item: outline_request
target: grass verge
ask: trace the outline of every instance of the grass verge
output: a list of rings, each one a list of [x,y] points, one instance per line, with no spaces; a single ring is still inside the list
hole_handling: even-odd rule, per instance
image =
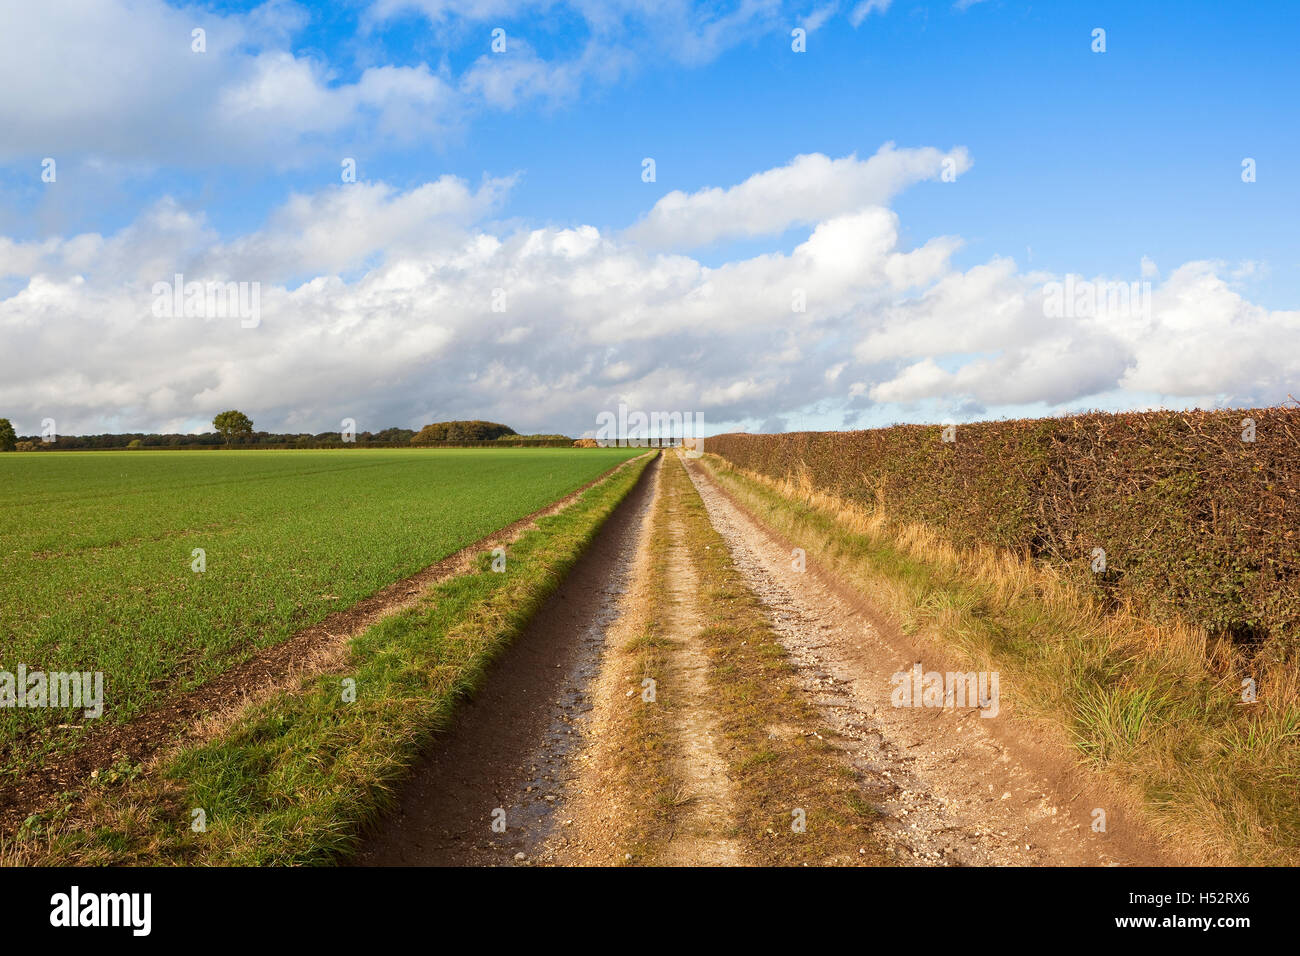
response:
[[[705,456],[706,467],[735,498],[769,526],[806,549],[807,555],[881,608],[905,632],[929,638],[974,668],[1001,670],[1004,703],[1019,716],[1045,722],[1073,745],[1079,758],[1131,795],[1155,831],[1196,859],[1213,864],[1296,865],[1300,857],[1300,681],[1293,667],[1256,663],[1242,649],[1210,641],[1205,633],[1181,625],[1155,625],[1123,606],[1107,610],[1044,567],[1003,552],[956,549],[927,527],[893,522],[882,504],[869,510],[817,491],[807,480],[780,482],[739,470],[714,456]],[[1242,700],[1245,680],[1253,681],[1257,701]]]
[[[248,709],[213,739],[181,746],[146,766],[121,766],[95,776],[79,795],[69,795],[54,809],[29,819],[17,836],[0,847],[0,862],[11,864],[147,865],[284,865],[333,863],[345,858],[366,826],[392,805],[393,788],[433,735],[447,723],[457,703],[477,686],[488,664],[521,630],[588,545],[608,516],[633,488],[650,459],[642,458],[611,474],[557,514],[544,517],[509,547],[504,574],[492,571],[492,555],[483,555],[475,571],[437,584],[418,605],[383,621],[353,640],[344,666],[306,678],[296,687]]]

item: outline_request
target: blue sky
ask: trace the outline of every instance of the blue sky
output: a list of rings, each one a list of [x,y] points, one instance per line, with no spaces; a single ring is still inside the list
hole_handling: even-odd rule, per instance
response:
[[[765,255],[791,259],[830,212],[807,219],[794,212],[757,231],[740,224],[703,245],[660,236],[640,251],[623,234],[672,193],[731,188],[810,153],[865,162],[889,142],[901,150],[965,151],[970,165],[950,184],[927,172],[854,204],[887,207],[897,219],[890,254],[919,250],[940,237],[960,237],[942,267],[826,308],[819,326],[803,330],[794,366],[772,375],[762,357],[790,333],[775,314],[742,337],[693,342],[701,351],[752,351],[752,368],[701,361],[693,388],[661,367],[702,331],[665,322],[655,335],[599,333],[583,344],[598,386],[581,401],[541,401],[549,391],[574,395],[558,367],[583,364],[559,352],[506,387],[529,397],[518,412],[507,395],[488,400],[496,414],[573,431],[619,401],[695,409],[735,427],[825,427],[1070,411],[1074,408],[1283,401],[1290,367],[1262,354],[1294,347],[1300,279],[1296,40],[1300,8],[1292,4],[923,2],[684,4],[513,3],[508,0],[381,0],[377,3],[168,6],[147,0],[105,0],[117,17],[99,22],[76,2],[10,13],[1,118],[16,133],[0,146],[0,244],[0,327],[17,347],[105,346],[103,358],[63,382],[94,394],[56,411],[79,432],[133,421],[135,427],[202,427],[215,403],[257,406],[267,427],[334,428],[331,396],[351,387],[363,416],[389,416],[375,427],[481,408],[485,398],[463,366],[446,372],[469,318],[448,319],[411,360],[376,366],[332,388],[296,366],[259,373],[297,381],[302,393],[269,397],[222,358],[209,321],[190,339],[140,334],[152,363],[176,358],[176,373],[132,394],[118,322],[78,328],[34,277],[112,302],[148,279],[121,263],[153,261],[140,245],[160,202],[192,220],[178,264],[240,279],[231,248],[284,237],[275,224],[292,196],[326,198],[339,189],[339,158],[355,157],[362,187],[383,185],[395,207],[427,185],[453,176],[472,195],[490,181],[512,181],[449,227],[439,211],[429,230],[457,232],[435,251],[407,234],[370,237],[351,259],[306,255],[258,279],[274,289],[279,329],[303,331],[301,283],[337,276],[351,295],[406,261],[428,265],[424,293],[443,296],[457,260],[450,247],[592,226],[624,267],[629,256],[674,275],[662,256],[688,256],[694,270],[753,273]],[[1026,296],[1064,274],[1156,283],[1156,323],[1191,332],[1184,358],[1202,358],[1217,334],[1247,335],[1221,381],[1205,369],[1178,380],[1136,341],[1138,323],[1076,329],[1056,344],[1033,343],[1026,331],[955,336],[962,342],[865,348],[864,334],[918,320],[906,306],[999,260],[1014,260],[1015,285]],[[1094,361],[1114,367],[1113,382],[1080,371],[1075,389],[992,389],[989,378],[1048,379],[1043,364],[1078,352],[1078,337],[1105,342]],[[533,334],[564,341],[564,321],[591,327],[588,313],[566,315],[548,335],[541,323],[566,307],[563,295],[501,334],[510,346]],[[302,362],[272,320],[230,350]],[[356,318],[399,338],[406,323],[444,321],[407,302]],[[460,389],[379,394],[356,383],[379,375],[411,384],[431,375],[459,380]],[[210,46],[201,59],[179,47],[152,61],[149,44],[188,44],[187,24],[206,27]],[[50,400],[12,381],[0,401],[31,418]],[[114,265],[76,252],[90,234],[124,248]],[[651,313],[688,288],[671,278],[628,314]],[[939,334],[968,320],[950,304],[924,317]],[[978,370],[1014,350],[1030,365]],[[609,292],[622,303],[635,294],[622,270]],[[486,349],[476,362],[518,361],[518,351]],[[34,309],[56,325],[45,341],[31,330]],[[507,53],[492,59],[491,30],[506,30]],[[40,181],[43,157],[58,159],[58,182]],[[792,52],[790,30],[807,27],[807,52]],[[656,362],[634,369],[633,347],[652,350]],[[525,79],[500,85],[506,65],[519,63]],[[656,159],[656,182],[641,181],[642,158]],[[1242,182],[1243,158],[1256,160],[1257,181]],[[1104,54],[1091,50],[1096,27],[1106,30]],[[565,282],[542,271],[529,289]],[[121,24],[121,60],[106,50]],[[826,381],[838,355],[851,365]]]

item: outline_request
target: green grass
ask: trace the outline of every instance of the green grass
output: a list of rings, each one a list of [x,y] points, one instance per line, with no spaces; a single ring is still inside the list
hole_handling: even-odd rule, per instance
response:
[[[14,839],[0,842],[0,863],[292,865],[338,862],[354,848],[363,829],[391,805],[393,789],[435,732],[446,724],[461,699],[479,683],[489,662],[515,638],[572,566],[648,464],[649,458],[634,463],[589,489],[561,512],[541,519],[512,545],[506,573],[494,573],[485,554],[474,571],[436,584],[416,605],[376,624],[351,642],[345,663],[249,709],[216,738],[183,746],[146,771],[132,767],[87,783],[83,789],[30,821]],[[195,808],[206,812],[205,832],[190,829]],[[356,700],[344,700],[342,681],[355,680]]]
[[[508,449],[354,450],[52,453],[0,454],[0,669],[89,670],[105,674],[105,720],[125,722],[170,693],[192,689],[260,647],[269,646],[567,494],[635,453],[636,449]],[[0,708],[0,752],[23,728],[68,720],[67,712]],[[196,547],[206,550],[206,572],[190,570]]]

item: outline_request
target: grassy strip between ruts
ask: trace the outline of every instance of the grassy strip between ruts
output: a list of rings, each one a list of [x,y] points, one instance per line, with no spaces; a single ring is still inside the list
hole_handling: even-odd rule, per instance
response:
[[[672,831],[675,804],[672,771],[672,721],[663,707],[642,703],[643,681],[655,679],[663,691],[667,641],[665,621],[666,556],[670,538],[667,498],[662,494],[662,480],[672,454],[666,452],[654,479],[661,484],[653,500],[648,542],[644,550],[647,564],[641,568],[625,606],[630,619],[619,622],[619,632],[627,636],[612,651],[618,688],[625,685],[632,705],[612,707],[609,739],[614,789],[623,821],[618,843],[627,850],[627,857],[614,861],[653,866]]]
[[[148,768],[124,767],[88,783],[84,793],[42,819],[30,821],[18,838],[0,849],[3,863],[286,865],[336,863],[352,849],[364,827],[391,805],[393,788],[436,731],[446,725],[459,700],[474,689],[492,658],[511,642],[575,562],[612,511],[632,489],[650,460],[644,457],[613,473],[557,514],[541,518],[509,548],[505,573],[495,573],[486,553],[473,572],[439,583],[417,606],[385,620],[354,639],[345,668],[307,678],[299,688],[251,708],[215,739],[182,747]]]
[[[1300,778],[1300,702],[1294,669],[1255,665],[1230,646],[1207,641],[1204,633],[1188,627],[1154,625],[1122,607],[1109,612],[1052,573],[1008,553],[953,548],[931,529],[894,522],[880,507],[873,512],[823,493],[806,483],[780,482],[738,470],[719,458],[705,457],[710,472],[747,508],[877,605],[908,633],[921,633],[978,666],[1002,669],[1004,700],[1016,711],[1060,728],[1085,762],[1133,794],[1158,834],[1208,863],[1295,864],[1300,860],[1300,806],[1294,797]],[[1256,680],[1259,701],[1242,703],[1242,675]]]
[[[771,625],[766,608],[745,583],[723,539],[713,527],[704,504],[677,456],[671,456],[664,466],[665,495],[677,491],[685,545],[699,575],[698,605],[704,616],[703,638],[710,663],[708,679],[728,747],[722,748],[734,790],[736,829],[747,861],[759,865],[886,865],[884,853],[870,831],[877,812],[862,797],[858,776],[835,745],[836,734],[827,727],[800,687],[798,677]]]

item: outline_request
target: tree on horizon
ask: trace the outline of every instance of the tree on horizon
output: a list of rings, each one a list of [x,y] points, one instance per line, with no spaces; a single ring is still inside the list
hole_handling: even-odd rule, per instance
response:
[[[253,421],[245,414],[237,410],[228,410],[216,415],[213,420],[213,426],[225,439],[229,445],[234,438],[246,438],[253,434]]]

